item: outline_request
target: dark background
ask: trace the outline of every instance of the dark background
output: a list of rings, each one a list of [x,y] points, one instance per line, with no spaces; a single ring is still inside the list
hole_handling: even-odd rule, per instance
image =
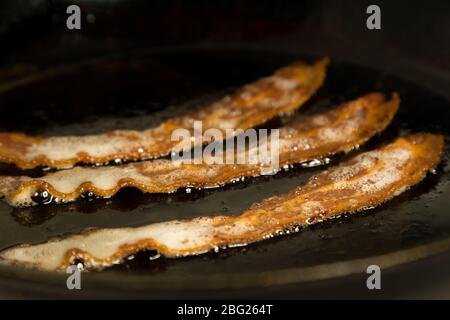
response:
[[[167,1],[127,0],[72,0],[68,1],[36,0],[2,0],[0,4],[0,65],[4,67],[19,63],[50,64],[137,49],[181,46],[216,47],[239,47],[291,49],[312,55],[327,55],[377,67],[402,72],[415,72],[420,80],[422,72],[449,80],[450,58],[450,1],[436,1],[235,1]],[[69,4],[78,4],[82,9],[82,31],[70,31],[66,29],[65,22],[67,15],[65,11]],[[368,30],[366,26],[366,7],[371,4],[380,5],[382,16],[382,30]],[[94,24],[86,21],[87,14],[94,14],[96,18]],[[435,91],[447,92],[448,87],[437,87],[433,84]]]

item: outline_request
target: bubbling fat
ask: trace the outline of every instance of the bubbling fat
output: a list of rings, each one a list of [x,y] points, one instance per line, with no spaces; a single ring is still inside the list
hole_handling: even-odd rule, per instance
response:
[[[70,264],[83,262],[85,269],[100,269],[121,262],[128,256],[142,250],[156,250],[158,254],[173,258],[199,254],[220,248],[239,246],[262,240],[287,232],[299,231],[301,227],[349,213],[371,208],[397,195],[423,179],[428,171],[432,170],[440,161],[443,148],[443,136],[424,133],[412,135],[398,139],[394,142],[377,150],[363,153],[337,166],[310,178],[306,184],[286,194],[269,198],[254,205],[238,216],[211,216],[157,223],[134,228],[99,229],[50,241],[42,244],[17,246],[0,252],[0,261],[4,264],[29,267],[50,271],[64,271]]]
[[[78,163],[104,164],[114,160],[140,160],[160,157],[168,154],[177,148],[181,150],[187,147],[172,140],[171,135],[175,129],[186,129],[192,133],[195,121],[202,121],[204,129],[217,128],[225,132],[227,128],[244,130],[261,124],[280,114],[291,112],[306,102],[322,84],[325,77],[327,64],[329,60],[325,58],[311,65],[296,63],[280,69],[271,76],[260,79],[237,90],[233,95],[227,96],[207,107],[180,117],[167,120],[157,127],[142,131],[128,130],[118,130],[98,135],[82,136],[54,137],[49,138],[28,136],[20,133],[0,133],[0,161],[14,164],[23,169],[45,166],[57,168],[68,168]],[[199,145],[203,142],[194,140],[188,147]]]
[[[0,191],[3,185],[3,194],[11,205],[20,207],[40,204],[69,202],[81,197],[93,198],[98,197],[110,197],[123,187],[130,186],[138,188],[144,192],[164,193],[173,192],[180,188],[214,188],[247,177],[276,172],[279,168],[274,168],[272,163],[264,164],[257,162],[242,164],[213,164],[206,158],[199,164],[178,163],[170,160],[158,160],[107,167],[78,167],[49,174],[37,179],[18,177],[16,184],[12,183],[13,177],[4,177],[4,182],[0,177]],[[381,131],[390,123],[398,109],[399,97],[395,93],[389,101],[381,93],[371,93],[344,104],[328,112],[307,117],[303,116],[293,120],[279,130],[278,151],[278,166],[286,168],[295,163],[303,163],[306,167],[327,163],[328,156],[337,152],[347,151],[363,143],[375,134]],[[234,154],[235,160],[239,158],[248,159],[254,155],[271,154],[271,139],[267,139],[266,143],[261,143],[246,150],[238,151]]]

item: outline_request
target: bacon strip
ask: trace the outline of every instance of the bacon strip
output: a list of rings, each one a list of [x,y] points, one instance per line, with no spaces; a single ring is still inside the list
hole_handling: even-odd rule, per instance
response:
[[[193,131],[193,121],[202,121],[204,130],[211,128],[216,128],[224,131],[228,128],[245,130],[265,122],[277,115],[289,112],[299,107],[311,97],[324,81],[328,59],[323,59],[311,65],[296,63],[278,70],[272,76],[260,79],[250,84],[246,85],[230,96],[226,96],[208,107],[184,116],[167,120],[157,127],[143,131],[125,130],[118,130],[98,135],[82,136],[54,137],[49,138],[28,136],[20,133],[0,133],[0,162],[12,163],[23,169],[45,166],[60,168],[67,168],[81,162],[86,163],[103,163],[118,159],[125,160],[139,160],[159,157],[169,154],[177,144],[171,140],[171,133],[178,128],[182,128]],[[194,141],[194,145],[202,142]]]
[[[173,192],[182,187],[209,188],[217,187],[241,178],[263,174],[268,168],[260,163],[250,164],[208,164],[205,158],[201,164],[178,164],[170,160],[159,160],[128,164],[121,166],[89,168],[85,167],[78,167],[49,174],[41,178],[33,179],[25,177],[0,177],[0,195],[5,195],[8,202],[13,206],[30,206],[42,203],[74,201],[81,195],[87,195],[103,197],[110,197],[123,187],[132,186],[146,192],[158,193]],[[351,149],[367,140],[375,134],[381,131],[390,123],[398,109],[399,101],[398,95],[394,94],[391,100],[386,101],[384,95],[377,93],[372,93],[342,105],[331,111],[318,115],[298,118],[288,125],[281,128],[279,132],[279,165],[284,166],[325,157],[334,153]],[[261,154],[262,149],[270,150],[270,142],[243,151],[246,157],[250,154]]]
[[[289,193],[267,199],[254,205],[239,216],[211,216],[157,223],[134,228],[99,229],[35,245],[17,246],[0,252],[0,261],[5,264],[10,264],[52,271],[61,271],[76,261],[82,261],[86,268],[102,268],[121,262],[124,258],[141,250],[155,250],[160,254],[169,257],[180,257],[201,254],[220,247],[241,246],[280,234],[287,230],[298,231],[299,227],[336,217],[342,214],[354,212],[375,206],[401,193],[424,178],[426,173],[440,162],[444,142],[442,136],[430,134],[416,134],[401,138],[382,148],[361,154],[337,166],[310,178],[306,184]]]

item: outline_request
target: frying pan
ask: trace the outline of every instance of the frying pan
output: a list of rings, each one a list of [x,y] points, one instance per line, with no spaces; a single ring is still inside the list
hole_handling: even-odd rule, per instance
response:
[[[155,253],[150,251],[137,254],[124,263],[99,272],[82,273],[82,290],[70,291],[66,289],[66,275],[1,266],[0,271],[0,297],[46,297],[87,298],[110,297],[147,298],[234,298],[393,297],[449,297],[450,277],[445,270],[450,264],[449,167],[448,162],[450,99],[448,91],[449,80],[431,73],[423,78],[424,70],[403,72],[385,67],[367,67],[351,54],[338,53],[330,47],[319,55],[317,49],[265,46],[193,45],[124,50],[120,53],[94,55],[96,58],[70,59],[63,63],[52,65],[35,64],[14,69],[12,78],[8,72],[1,73],[0,96],[0,130],[45,135],[93,134],[115,129],[141,129],[153,126],[165,119],[205,105],[241,85],[272,72],[276,68],[296,60],[311,60],[330,53],[332,59],[325,85],[299,112],[312,113],[328,109],[334,105],[371,91],[398,92],[402,99],[400,111],[389,128],[350,155],[336,155],[329,165],[334,165],[344,158],[389,142],[398,136],[417,131],[429,131],[445,135],[447,147],[441,165],[420,184],[378,208],[309,227],[296,234],[280,237],[243,247],[181,259],[151,259]],[[133,189],[122,190],[113,199],[93,201],[81,200],[71,204],[42,206],[24,209],[14,209],[0,202],[0,250],[21,243],[39,243],[53,237],[76,233],[88,228],[138,226],[150,223],[209,214],[239,214],[254,202],[291,190],[325,167],[303,168],[297,167],[273,176],[250,179],[215,190],[194,190],[189,194],[182,190],[173,194],[143,194]],[[372,264],[381,265],[383,290],[377,292],[366,290],[366,268]],[[0,174],[23,174],[16,167],[0,165]],[[27,175],[38,176],[40,170],[28,170]],[[264,126],[278,126],[276,119]]]

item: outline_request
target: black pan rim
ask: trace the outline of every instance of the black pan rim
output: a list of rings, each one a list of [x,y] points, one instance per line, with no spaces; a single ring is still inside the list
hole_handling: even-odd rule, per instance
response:
[[[179,277],[168,277],[165,282],[156,281],[151,277],[142,277],[138,275],[127,275],[127,281],[123,283],[119,281],[107,281],[110,275],[99,272],[87,273],[83,275],[84,280],[97,288],[92,292],[104,290],[116,290],[130,289],[137,291],[146,291],[150,287],[159,287],[165,290],[190,291],[198,291],[228,289],[260,288],[304,283],[345,277],[364,272],[368,265],[377,265],[384,270],[414,262],[433,256],[450,252],[450,237],[443,239],[401,250],[363,258],[335,262],[296,268],[289,268],[271,271],[248,273],[236,273],[231,275],[215,274],[197,274],[183,275]],[[0,265],[0,279],[5,283],[11,283],[24,282],[28,284],[52,286],[64,284],[68,276],[63,273],[58,273],[47,271],[41,271],[29,268]]]

